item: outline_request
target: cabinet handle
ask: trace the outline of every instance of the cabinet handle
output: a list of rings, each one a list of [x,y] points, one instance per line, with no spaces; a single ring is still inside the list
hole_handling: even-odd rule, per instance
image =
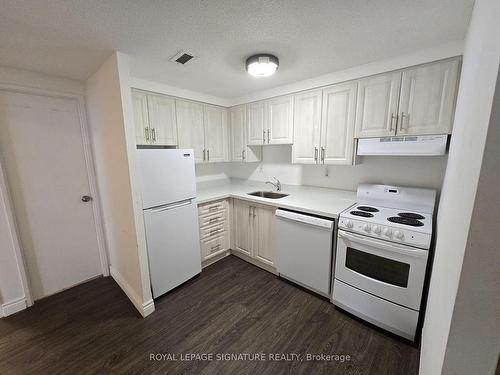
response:
[[[143,128],[145,129],[145,138],[148,143],[149,141],[149,128],[147,127]]]
[[[242,160],[245,160],[245,150],[242,150]]]
[[[267,130],[267,143],[270,143],[270,130]]]
[[[207,150],[203,149],[203,161],[207,160],[206,159],[206,151]]]
[[[212,251],[216,250],[220,248],[220,244],[219,244],[215,246],[211,246],[211,251]]]
[[[249,206],[249,217],[253,216],[252,215],[252,212],[251,214],[252,210],[252,206]]]
[[[257,216],[256,215],[255,212],[256,208],[254,205],[253,210],[253,217]]]
[[[392,131],[394,130],[393,121],[396,120],[396,126],[397,128],[398,118],[399,116],[398,115],[394,115],[394,113],[391,113],[390,128],[389,130]]]
[[[318,160],[318,148],[316,147],[314,147],[314,161],[317,162]]]
[[[214,217],[209,219],[209,223],[213,223],[219,221],[219,219],[222,217],[218,216],[220,217]]]
[[[266,132],[267,131],[263,130],[263,143],[267,142],[265,140]]]
[[[210,159],[209,149],[207,149],[207,161],[211,160]]]
[[[152,128],[152,138],[153,142],[156,142],[156,133],[155,128]]]
[[[211,236],[215,234],[217,234],[222,230],[220,229],[216,229],[212,230],[208,233],[210,233],[209,235]]]
[[[404,128],[404,121],[406,117],[408,120],[409,114],[405,114],[404,112],[401,112],[401,119],[400,126],[400,130],[403,130]]]
[[[324,165],[325,152],[325,148],[323,147],[321,147],[321,160]]]

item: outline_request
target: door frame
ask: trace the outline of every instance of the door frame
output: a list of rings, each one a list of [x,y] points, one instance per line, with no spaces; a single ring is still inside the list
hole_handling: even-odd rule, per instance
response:
[[[85,99],[83,94],[76,94],[53,90],[36,88],[20,85],[12,84],[8,84],[0,82],[0,91],[4,91],[13,93],[17,93],[75,100],[76,101],[82,139],[82,144],[90,191],[89,192],[94,199],[91,200],[94,225],[96,233],[98,249],[102,275],[106,277],[110,275],[106,241],[105,239],[100,198],[98,192],[96,175],[92,147],[86,113]],[[20,238],[12,198],[9,192],[9,187],[3,164],[3,160],[0,157],[0,191],[4,198],[4,203],[7,208],[7,220],[12,240],[14,244],[16,260],[18,265],[27,306],[33,306],[34,300],[31,291],[30,279]]]

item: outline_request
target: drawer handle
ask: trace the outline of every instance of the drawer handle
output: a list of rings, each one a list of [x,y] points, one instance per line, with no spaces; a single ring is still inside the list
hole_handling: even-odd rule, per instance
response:
[[[211,206],[213,207],[209,207],[209,211],[213,211],[218,210],[220,206]]]
[[[214,217],[209,219],[209,223],[213,223],[218,221],[222,218],[219,216],[218,217]]]
[[[215,245],[217,246],[212,246],[211,248],[211,252],[212,251],[219,249],[221,245],[219,244]]]
[[[210,231],[210,236],[216,234],[217,234],[223,230],[219,228],[220,229],[215,229]]]

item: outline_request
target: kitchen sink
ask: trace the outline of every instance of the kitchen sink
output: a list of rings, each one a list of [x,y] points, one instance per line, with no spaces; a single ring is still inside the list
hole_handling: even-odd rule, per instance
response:
[[[279,199],[288,196],[289,194],[280,193],[276,192],[268,191],[255,191],[257,192],[248,193],[248,195],[259,197],[267,198],[272,199]]]

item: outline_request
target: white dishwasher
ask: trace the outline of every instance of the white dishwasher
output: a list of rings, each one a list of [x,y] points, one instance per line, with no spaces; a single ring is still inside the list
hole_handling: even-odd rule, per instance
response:
[[[277,270],[280,276],[329,298],[331,293],[333,254],[333,234],[335,226],[335,220],[286,210],[278,209],[276,215]]]

